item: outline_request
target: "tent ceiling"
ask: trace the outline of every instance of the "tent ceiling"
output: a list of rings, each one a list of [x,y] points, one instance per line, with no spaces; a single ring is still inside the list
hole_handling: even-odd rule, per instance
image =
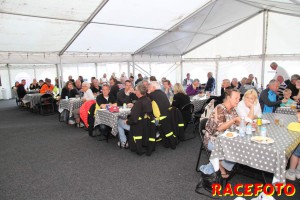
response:
[[[84,54],[88,52],[114,53],[118,52],[154,55],[182,55],[206,43],[266,9],[271,11],[300,16],[300,0],[184,0],[125,0],[109,0],[95,17],[91,17],[97,8],[108,0],[89,0],[88,2],[80,0],[45,0],[41,1],[33,0],[15,0],[13,1],[1,1],[0,16],[0,51],[9,53],[28,52],[53,53],[63,52],[67,48],[66,53],[76,52]],[[67,45],[70,40],[72,45]],[[77,38],[76,33],[80,33]]]

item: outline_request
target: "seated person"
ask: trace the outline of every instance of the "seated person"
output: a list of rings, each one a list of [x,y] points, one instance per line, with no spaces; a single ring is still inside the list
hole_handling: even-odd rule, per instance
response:
[[[41,79],[40,81],[39,79],[39,85],[40,89],[45,83],[43,82],[45,81]]]
[[[275,112],[276,108],[280,106],[281,103],[285,103],[288,101],[284,99],[283,100],[279,100],[279,97],[277,96],[277,92],[279,88],[279,83],[277,80],[273,79],[269,82],[268,87],[269,88],[267,88],[261,92],[261,94],[259,98],[259,102],[263,113],[270,113]]]
[[[30,90],[35,90],[40,89],[40,87],[36,79],[34,77],[32,84],[31,82],[29,89],[30,87]]]
[[[128,105],[128,107],[132,107],[133,105],[133,101],[137,99],[137,95],[136,97],[135,92],[132,86],[132,82],[128,80],[126,80],[125,83],[125,88],[119,91],[117,95],[117,105],[119,106],[123,106],[124,103]]]
[[[185,92],[182,85],[180,83],[176,83],[173,87],[174,95],[173,99],[172,106],[176,107],[180,110],[183,109],[181,108],[191,102],[190,99],[190,98]]]
[[[75,88],[77,91],[77,92],[81,98],[83,95],[83,93],[81,89],[82,89],[82,85],[83,81],[82,83],[80,79],[77,79],[75,82]]]
[[[240,85],[240,83],[239,83],[237,78],[233,78],[231,82],[231,87],[235,89],[239,89]]]
[[[165,94],[166,94],[168,99],[170,100],[168,101],[172,101],[172,99],[174,95],[172,90],[170,81],[169,80],[165,80],[163,83],[163,90]]]
[[[204,143],[206,146],[208,150],[212,151],[214,147],[214,142],[217,136],[232,126],[237,126],[240,122],[240,118],[237,113],[235,109],[239,102],[240,97],[240,93],[238,90],[234,89],[226,89],[224,93],[225,93],[225,98],[223,103],[216,106],[214,110],[211,114],[206,124],[205,129]],[[234,163],[224,160],[220,162],[220,168],[221,176],[225,179],[229,177],[229,176],[226,171],[226,170],[231,171],[234,165]]]
[[[94,98],[94,96],[90,88],[90,83],[87,82],[83,82],[82,85],[82,90],[84,94],[81,100],[84,102],[91,100],[95,99]],[[73,113],[75,120],[76,121],[70,120],[69,119],[69,124],[74,124],[76,122],[78,128],[80,128],[84,127],[84,124],[80,122],[80,114],[79,110],[81,109],[77,108],[79,109],[74,109]]]
[[[187,95],[190,96],[196,95],[200,93],[201,89],[199,88],[200,84],[200,83],[199,79],[194,79],[191,85],[187,86],[186,91]]]
[[[139,118],[144,116],[146,114],[152,113],[152,109],[151,100],[147,97],[146,96],[147,91],[147,87],[142,84],[138,84],[136,87],[136,95],[138,99],[134,105],[131,110],[131,113],[128,119],[126,120],[119,119],[118,121],[118,125],[119,139],[118,146],[124,147],[126,148],[128,147],[128,143],[126,143],[126,138],[124,130],[124,129],[129,131],[131,126],[138,126],[139,124]],[[143,126],[140,125],[140,131],[143,132]]]
[[[115,101],[117,98],[117,93],[119,92],[119,88],[117,79],[113,78],[110,78],[110,94],[114,97]]]
[[[93,79],[91,89],[95,97],[99,95],[101,92],[101,86],[100,88],[98,79],[94,78],[96,79]]]
[[[40,91],[41,94],[47,94],[45,93],[49,94],[52,94],[54,87],[55,86],[51,84],[51,79],[46,78],[45,83],[41,88]]]
[[[15,98],[17,95],[17,90],[19,83],[17,80],[14,85],[11,89],[12,89],[12,98]]]
[[[257,93],[254,89],[250,89],[244,94],[243,99],[243,100],[239,102],[237,107],[236,110],[239,116],[241,117],[245,117],[245,121],[248,122],[252,123],[253,120],[262,115],[262,113],[260,105],[258,101],[258,97]]]
[[[232,89],[231,84],[229,79],[224,79],[222,82],[221,91],[221,95],[213,98],[215,98],[215,106],[219,104],[223,103],[223,101],[225,97],[225,90],[228,89]]]
[[[65,99],[67,95],[68,98],[72,98],[77,97],[75,96],[79,94],[78,93],[76,89],[74,89],[74,86],[72,81],[67,81],[66,85],[65,86],[62,90],[61,97],[61,99]]]
[[[17,94],[19,99],[20,97],[20,99],[24,97],[25,96],[27,92],[25,88],[26,82],[26,81],[24,78],[21,82],[21,84],[19,84],[17,88]]]
[[[298,146],[294,152],[293,153],[290,159],[290,167],[286,172],[286,179],[294,181],[295,181],[297,177],[297,179],[300,179],[300,145],[298,145]],[[300,119],[298,119],[299,124],[300,123]]]
[[[281,102],[280,107],[285,107],[293,104],[295,102],[290,98],[292,94],[292,91],[289,89],[285,89],[283,92],[283,99],[288,101],[284,102],[286,103],[282,103]]]
[[[98,95],[96,99],[96,103],[97,103],[96,107],[96,111],[98,108],[105,109],[106,109],[106,106],[109,105],[113,105],[117,106],[116,100],[112,94],[110,92],[110,86],[108,85],[103,85],[102,88],[102,94]],[[109,127],[103,124],[100,124],[100,131],[104,137],[108,137]]]

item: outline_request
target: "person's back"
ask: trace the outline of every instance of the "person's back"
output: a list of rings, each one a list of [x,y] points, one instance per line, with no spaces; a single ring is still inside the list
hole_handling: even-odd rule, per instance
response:
[[[167,116],[168,112],[168,108],[170,107],[170,103],[167,97],[163,91],[159,90],[155,90],[155,91],[150,93],[150,99],[152,100],[152,104],[153,110],[155,117],[158,117],[157,113],[159,112],[160,114],[160,116]]]
[[[172,106],[174,106],[178,108],[180,110],[181,110],[183,106],[191,102],[190,99],[191,98],[187,95],[183,93],[179,93],[175,94],[173,99]]]
[[[24,85],[23,84],[19,84],[17,88],[17,92],[18,98],[22,98],[26,95],[26,91]]]

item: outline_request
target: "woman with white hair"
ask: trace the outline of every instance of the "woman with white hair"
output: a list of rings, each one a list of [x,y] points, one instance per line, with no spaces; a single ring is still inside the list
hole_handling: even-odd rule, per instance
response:
[[[246,91],[243,97],[243,100],[239,102],[239,103],[236,110],[239,116],[241,117],[245,117],[246,122],[251,122],[258,117],[262,115],[262,113],[260,105],[258,101],[258,97],[257,92],[253,89],[249,89],[251,90]]]
[[[93,92],[91,91],[90,87],[90,83],[86,82],[83,82],[82,84],[82,88],[81,90],[84,94],[82,98],[82,101],[85,102],[91,100],[95,99],[94,98]],[[76,123],[78,128],[80,128],[84,127],[84,124],[80,122],[80,115],[79,110],[80,108],[73,110],[73,116],[74,114],[75,121],[73,120],[69,120],[68,124],[75,124],[76,121]]]

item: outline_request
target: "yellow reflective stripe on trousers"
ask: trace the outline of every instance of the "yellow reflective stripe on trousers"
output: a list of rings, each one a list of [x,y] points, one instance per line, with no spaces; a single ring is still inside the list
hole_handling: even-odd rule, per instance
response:
[[[178,124],[179,127],[184,127],[184,124]]]
[[[134,141],[136,142],[136,140],[141,140],[142,138],[142,136],[133,136]]]
[[[140,118],[139,116],[138,120],[142,120],[141,116]]]
[[[159,117],[159,120],[162,120],[166,118],[166,116],[163,116]]]
[[[150,143],[151,142],[155,142],[155,138],[149,138]]]
[[[173,133],[173,132],[171,132],[169,133],[164,136],[169,137],[174,134]]]

